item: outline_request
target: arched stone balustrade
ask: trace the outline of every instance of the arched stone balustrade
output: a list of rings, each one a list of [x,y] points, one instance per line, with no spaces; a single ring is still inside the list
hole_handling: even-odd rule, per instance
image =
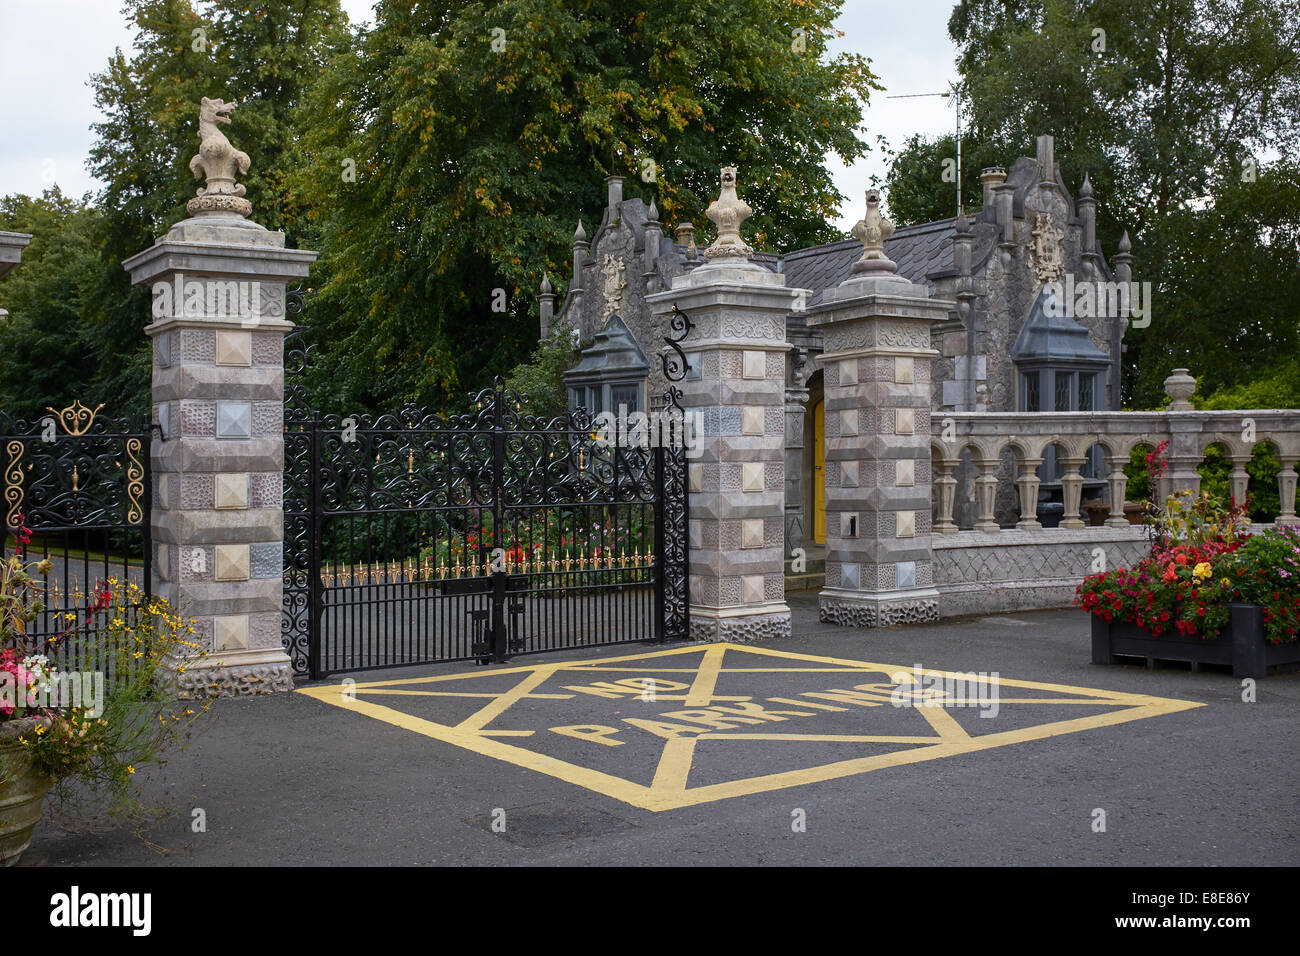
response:
[[[1124,470],[1134,449],[1143,445],[1153,448],[1173,440],[1175,418],[1183,436],[1195,429],[1194,455],[1182,454],[1177,463],[1177,479],[1172,464],[1160,479],[1159,495],[1162,500],[1183,487],[1199,492],[1199,476],[1195,470],[1212,444],[1222,445],[1232,465],[1231,484],[1234,499],[1244,500],[1249,480],[1246,467],[1259,443],[1268,444],[1282,463],[1278,479],[1280,503],[1279,524],[1298,524],[1296,513],[1297,464],[1300,460],[1300,414],[1283,411],[1165,412],[1099,413],[956,413],[934,416],[931,449],[936,484],[934,533],[953,534],[960,530],[953,518],[958,483],[953,474],[968,449],[978,474],[973,483],[977,515],[973,530],[987,532],[1000,531],[994,511],[1003,452],[1010,450],[1015,460],[1015,483],[1020,505],[1019,530],[1041,530],[1037,514],[1039,484],[1037,471],[1051,446],[1057,446],[1065,511],[1060,527],[1071,531],[1086,527],[1079,511],[1084,480],[1081,470],[1093,445],[1100,446],[1105,456],[1109,514],[1104,524],[1116,528],[1129,524],[1122,510],[1128,483]],[[1254,435],[1245,432],[1248,422]]]

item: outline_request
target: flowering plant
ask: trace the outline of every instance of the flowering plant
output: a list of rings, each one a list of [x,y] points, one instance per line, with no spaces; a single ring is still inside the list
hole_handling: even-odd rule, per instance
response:
[[[1220,510],[1205,498],[1195,499],[1186,494],[1171,496],[1151,553],[1132,568],[1123,568],[1087,576],[1077,590],[1076,605],[1110,623],[1117,620],[1135,624],[1155,637],[1171,631],[1187,636],[1198,634],[1204,641],[1218,637],[1228,622],[1230,603],[1259,604],[1263,609],[1266,639],[1275,644],[1300,640],[1300,528],[1278,526],[1252,536],[1243,524],[1244,509],[1234,506]]]
[[[25,562],[22,554],[31,537],[20,516],[14,533],[16,552],[0,562],[0,722],[29,720],[17,739],[33,771],[54,781],[56,795],[66,803],[76,803],[85,794],[100,798],[110,812],[131,817],[144,809],[131,785],[139,767],[158,762],[175,745],[183,746],[195,721],[209,705],[182,703],[174,684],[162,679],[170,673],[166,663],[196,649],[194,621],[182,620],[161,598],[150,599],[137,584],[112,578],[94,588],[81,615],[67,611],[60,615],[61,632],[38,639],[27,630],[44,609],[41,588],[32,572],[43,577],[51,571],[51,561]],[[0,785],[16,772],[16,766],[0,765]],[[66,665],[73,660],[88,670],[75,670]]]
[[[558,558],[603,558],[607,555],[645,554],[653,541],[653,526],[648,526],[636,506],[609,506],[599,510],[589,509],[580,514],[551,509],[530,514],[511,514],[498,535],[490,512],[483,512],[481,518],[462,530],[443,528],[431,542],[426,534],[418,559],[419,565],[433,567],[471,564],[485,560],[482,556],[497,547],[503,548],[509,564]]]

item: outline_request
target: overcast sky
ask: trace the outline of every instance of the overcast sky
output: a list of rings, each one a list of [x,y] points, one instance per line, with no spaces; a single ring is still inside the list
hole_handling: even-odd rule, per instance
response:
[[[118,0],[0,0],[0,194],[35,193],[56,182],[65,193],[77,195],[100,186],[84,168],[92,137],[88,124],[98,119],[87,77],[103,68],[117,45],[129,50],[134,33],[120,13]],[[896,148],[915,131],[934,136],[954,129],[954,110],[943,97],[891,100],[887,95],[942,92],[955,77],[955,51],[945,27],[953,6],[951,0],[913,0],[905,5],[869,0],[848,0],[837,25],[845,34],[838,47],[866,55],[887,90],[874,96],[866,116],[866,139],[874,146],[879,133]],[[867,157],[846,169],[833,155],[829,161],[837,186],[848,198],[839,224],[846,229],[862,215],[863,194],[873,174],[884,176],[884,155],[875,148]],[[373,0],[342,0],[342,6],[354,22],[372,19]]]

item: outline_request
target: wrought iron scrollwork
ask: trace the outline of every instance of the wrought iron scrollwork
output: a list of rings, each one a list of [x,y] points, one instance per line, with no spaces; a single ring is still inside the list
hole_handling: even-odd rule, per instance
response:
[[[660,354],[665,378],[671,382],[682,381],[689,370],[689,363],[680,343],[686,339],[694,325],[685,313],[675,303],[669,317],[669,327],[673,332],[680,333],[675,337],[665,336],[663,340],[666,344]]]
[[[318,676],[339,670],[400,662],[485,656],[531,649],[560,638],[538,628],[589,625],[603,643],[658,637],[683,638],[687,635],[685,447],[596,432],[592,414],[581,408],[554,416],[528,413],[528,396],[508,387],[502,377],[470,397],[469,411],[448,416],[407,405],[390,414],[324,414],[309,408],[301,381],[313,361],[307,332],[296,330],[286,342],[283,643],[298,673]],[[606,595],[627,587],[627,607],[637,606],[616,625],[612,612],[599,612],[596,595]],[[547,602],[586,600],[579,610],[526,615],[524,597]],[[665,395],[682,437],[682,391],[674,386]],[[401,651],[382,645],[379,636],[390,619]],[[692,326],[680,311],[673,321],[679,343]],[[472,627],[474,640],[457,651],[446,648]],[[685,375],[684,353],[678,363],[667,370],[674,381]],[[574,552],[580,535],[587,553]]]

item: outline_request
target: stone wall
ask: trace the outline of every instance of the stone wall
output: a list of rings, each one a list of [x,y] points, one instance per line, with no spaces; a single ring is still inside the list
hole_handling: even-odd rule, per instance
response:
[[[955,535],[937,535],[933,537],[935,585],[939,592],[939,610],[942,617],[1066,607],[1072,606],[1078,584],[1104,560],[1106,569],[1131,566],[1148,552],[1149,544],[1145,527],[1096,527],[1079,531],[1053,530],[1035,531],[965,532]]]

